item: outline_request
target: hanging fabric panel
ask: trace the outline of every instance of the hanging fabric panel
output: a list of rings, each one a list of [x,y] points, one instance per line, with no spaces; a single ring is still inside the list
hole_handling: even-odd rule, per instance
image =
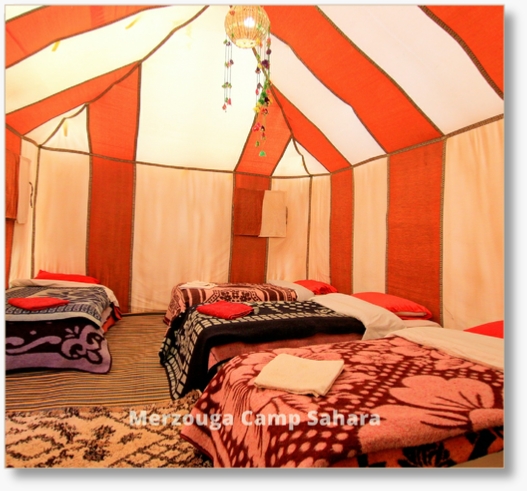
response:
[[[440,323],[441,263],[443,154],[444,143],[442,142],[426,145],[404,152],[392,155],[389,162],[389,181],[387,279],[387,293],[406,298],[427,306],[433,314],[433,319]]]
[[[387,172],[388,157],[354,167],[354,224],[353,273],[353,292],[384,292],[386,284],[386,256],[388,185],[388,177]]]
[[[309,226],[308,275],[308,279],[314,279],[328,283],[330,282],[330,267],[329,263],[330,239],[331,194],[331,180],[330,176],[312,177],[311,198],[311,205]]]
[[[300,178],[298,179],[274,179],[272,183],[272,191],[284,191],[286,199],[287,215],[286,236],[282,238],[269,238],[267,273],[267,278],[294,281],[306,278],[307,270],[309,208],[305,205],[309,202],[309,178]]]
[[[353,185],[354,179],[352,167],[350,170],[337,173],[331,176],[331,209],[330,232],[331,241],[330,244],[330,262],[331,284],[336,287],[339,292],[347,294],[352,293],[353,280],[352,276],[353,211]]]
[[[89,107],[88,119],[91,148],[94,154],[92,158],[88,255],[88,272],[114,291],[119,301],[123,312],[129,312],[133,217],[134,181],[135,168],[134,164],[139,104],[139,69],[113,88]],[[107,155],[123,161],[100,158],[94,155]]]
[[[173,285],[197,280],[219,283],[228,281],[231,234],[233,176],[229,173],[184,170],[161,166],[137,165],[134,217],[132,293],[132,312],[157,311],[166,311]]]
[[[504,121],[500,120],[447,139],[446,149],[444,235],[445,239],[444,250],[443,295],[444,327],[464,329],[480,324],[504,319],[504,144]]]

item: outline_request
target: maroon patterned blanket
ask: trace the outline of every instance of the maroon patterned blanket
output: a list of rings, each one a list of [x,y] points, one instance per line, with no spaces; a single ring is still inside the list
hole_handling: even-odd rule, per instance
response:
[[[163,321],[169,326],[173,319],[185,312],[188,307],[205,303],[212,303],[221,300],[232,302],[257,302],[280,301],[294,301],[298,299],[295,290],[266,283],[262,284],[240,283],[220,283],[211,288],[180,288],[185,283],[179,283],[172,289],[170,302]]]
[[[193,409],[191,423],[183,428],[181,436],[212,458],[215,467],[329,467],[333,466],[386,467],[447,467],[503,450],[503,372],[399,337],[376,340],[313,346],[295,349],[281,349],[239,356],[224,365],[207,387]],[[264,366],[278,354],[283,352],[315,360],[344,359],[344,369],[325,397],[297,395],[285,391],[256,388],[254,380]]]

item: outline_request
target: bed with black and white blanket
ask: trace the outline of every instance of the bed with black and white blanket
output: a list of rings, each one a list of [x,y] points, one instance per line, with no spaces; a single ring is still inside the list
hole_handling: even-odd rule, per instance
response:
[[[6,371],[40,368],[69,369],[97,373],[107,373],[111,367],[111,356],[104,333],[106,326],[120,318],[119,304],[113,292],[103,285],[51,280],[20,279],[12,281],[5,295],[6,342]],[[47,297],[68,300],[67,304],[39,310],[29,310],[11,305],[8,300],[18,298],[40,298]]]
[[[310,337],[318,333],[332,334],[357,333],[361,337],[365,330],[364,324],[359,320],[349,315],[337,312],[314,301],[301,302],[247,302],[254,310],[250,315],[230,320],[199,313],[196,306],[189,308],[179,322],[173,322],[166,335],[159,353],[161,364],[165,367],[169,381],[171,395],[175,400],[193,389],[203,390],[213,374],[208,371],[208,362],[210,350],[215,346],[238,342],[254,343]]]

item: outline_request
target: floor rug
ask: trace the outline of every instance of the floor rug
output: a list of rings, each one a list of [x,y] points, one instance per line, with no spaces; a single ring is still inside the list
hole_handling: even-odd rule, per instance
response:
[[[195,391],[176,401],[149,405],[112,408],[102,406],[86,407],[72,407],[34,411],[6,411],[5,430],[5,467],[16,468],[162,468],[181,467],[190,468],[211,467],[211,462],[180,437],[180,431],[184,424],[188,424],[190,412],[200,392]]]

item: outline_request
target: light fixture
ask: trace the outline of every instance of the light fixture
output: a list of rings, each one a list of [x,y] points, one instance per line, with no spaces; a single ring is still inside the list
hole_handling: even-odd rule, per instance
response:
[[[241,48],[254,48],[266,41],[269,35],[270,21],[265,11],[261,6],[255,5],[243,6],[245,5],[236,5],[230,7],[225,19],[225,31],[230,40],[237,46]]]
[[[254,109],[257,115],[253,130],[260,133],[260,138],[255,141],[257,147],[264,143],[266,139],[265,130],[265,121],[271,101],[270,96],[270,56],[271,52],[270,21],[264,9],[257,5],[236,5],[230,7],[224,21],[225,31],[228,37],[224,42],[225,46],[225,74],[223,87],[224,91],[224,103],[222,108],[226,111],[231,104],[231,68],[234,63],[232,57],[232,43],[242,49],[253,49],[257,60],[256,75],[256,105]],[[262,72],[265,78],[263,86],[259,78]],[[261,149],[258,156],[266,156],[265,151]]]

